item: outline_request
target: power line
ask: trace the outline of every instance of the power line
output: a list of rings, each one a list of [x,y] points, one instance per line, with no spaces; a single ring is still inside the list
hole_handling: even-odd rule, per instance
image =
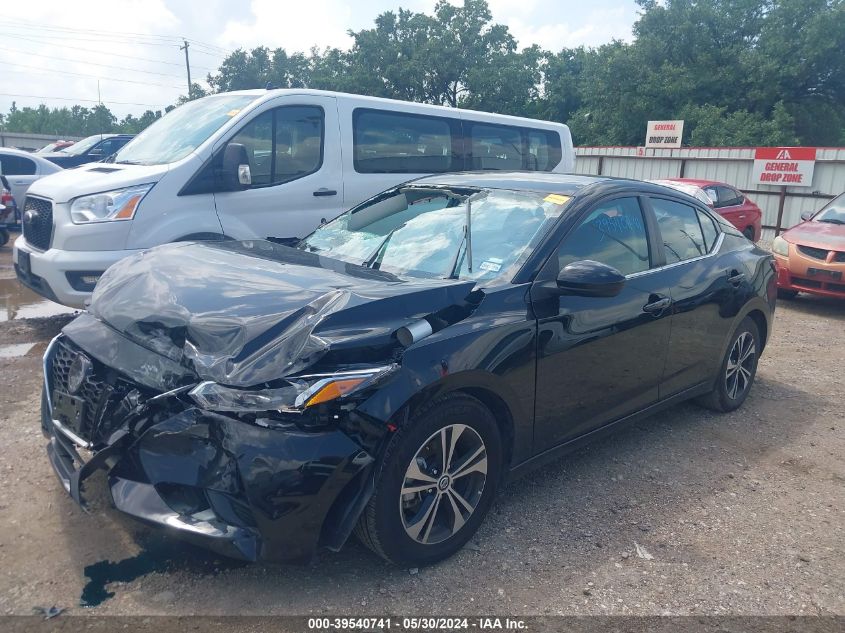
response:
[[[0,96],[11,97],[44,99],[70,101],[79,102],[77,101],[85,102],[98,103],[98,100],[90,99],[64,97],[41,95],[36,95],[9,93],[0,93]],[[165,107],[172,104],[153,104],[117,101],[106,100],[102,103],[117,105],[133,105],[152,108]]]
[[[99,54],[107,54],[111,57],[116,57],[162,64],[181,67],[183,63],[168,61],[115,53],[110,51],[106,51],[89,48],[68,45],[61,42],[61,48]],[[20,35],[2,34],[7,38],[17,39],[40,44],[45,44],[43,40]],[[216,70],[208,67],[197,66],[195,63],[192,67],[211,72]],[[55,44],[55,40],[46,36],[36,36],[33,37],[40,37],[49,39]]]
[[[139,69],[127,68],[122,66],[118,66],[88,61],[48,55],[41,53],[33,53],[16,49],[0,47],[1,50],[18,53],[22,53],[31,56],[53,59],[63,61],[103,67],[127,71],[161,76],[171,78],[181,78],[177,75],[161,73]]]
[[[3,64],[5,72],[5,66],[14,66],[38,70],[48,73],[79,76],[118,82],[160,87],[182,89],[178,86],[161,84],[125,79],[120,79],[109,77],[102,77],[98,75],[68,71],[63,71],[47,69],[42,67],[16,63],[4,62]]]
[[[166,40],[176,43],[181,39],[188,39],[191,43],[204,48],[217,51],[226,56],[230,51],[222,47],[192,38],[182,38],[172,35],[161,35],[157,34],[93,29],[85,29],[45,25],[20,18],[0,15],[0,16],[13,23],[9,25],[13,28],[28,28],[51,32],[59,32],[78,33],[89,35],[105,36],[111,38],[125,36],[136,38]]]

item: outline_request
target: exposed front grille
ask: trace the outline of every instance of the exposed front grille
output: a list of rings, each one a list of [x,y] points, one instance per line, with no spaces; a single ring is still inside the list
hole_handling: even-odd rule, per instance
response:
[[[793,277],[792,282],[794,286],[800,286],[810,288],[822,288],[822,282],[815,280],[800,278]]]
[[[823,261],[825,261],[828,255],[829,251],[826,249],[822,249],[808,246],[798,245],[797,248],[799,252],[809,257]]]
[[[23,235],[28,243],[41,250],[48,250],[51,242],[53,223],[52,202],[44,199],[27,196],[25,201],[22,220]]]
[[[845,252],[836,252],[834,258],[834,262],[843,263],[845,263]]]
[[[82,421],[81,419],[78,424],[73,421],[62,421],[68,423],[72,426],[72,430],[85,439],[91,439],[96,413],[103,401],[112,391],[104,379],[98,376],[96,368],[92,373],[86,376],[77,392],[72,395],[83,400],[85,404]],[[71,392],[68,382],[68,377],[71,366],[79,353],[65,338],[57,343],[52,367],[53,389],[67,394]]]

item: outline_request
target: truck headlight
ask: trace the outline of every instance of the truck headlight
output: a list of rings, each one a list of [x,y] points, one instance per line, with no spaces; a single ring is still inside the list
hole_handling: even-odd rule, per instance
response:
[[[344,398],[373,385],[391,374],[399,367],[395,364],[385,366],[340,372],[329,374],[316,374],[287,378],[288,385],[276,388],[260,389],[245,389],[229,387],[210,381],[202,382],[189,392],[190,397],[201,407],[208,410],[224,412],[256,413],[269,411],[292,412],[300,412],[309,407],[322,403]]]
[[[776,236],[773,241],[772,245],[772,249],[773,253],[783,256],[788,257],[789,252],[789,248],[788,243],[785,239],[779,236]]]
[[[106,192],[83,196],[75,199],[71,205],[71,219],[76,224],[120,220],[129,220],[133,218],[136,210],[141,201],[154,185],[150,184],[138,185]]]

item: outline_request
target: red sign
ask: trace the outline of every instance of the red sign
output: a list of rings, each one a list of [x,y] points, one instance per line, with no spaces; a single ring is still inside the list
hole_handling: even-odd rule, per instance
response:
[[[752,180],[754,184],[786,186],[808,187],[812,186],[813,177],[816,154],[816,148],[798,147],[769,147],[765,148],[756,148]]]

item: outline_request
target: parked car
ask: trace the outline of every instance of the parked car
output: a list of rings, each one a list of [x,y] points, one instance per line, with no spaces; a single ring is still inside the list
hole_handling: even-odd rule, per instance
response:
[[[23,238],[16,241],[14,258],[21,282],[49,299],[69,306],[84,307],[100,274],[119,259],[159,244],[194,239],[297,239],[361,201],[390,186],[433,172],[517,169],[570,173],[574,168],[574,151],[568,127],[557,123],[332,92],[282,89],[241,91],[214,95],[183,104],[148,127],[105,164],[88,165],[39,184],[25,204],[36,213],[36,222],[24,226]]]
[[[0,174],[6,176],[10,192],[16,203],[16,207],[22,205],[28,190],[35,181],[47,175],[61,171],[60,167],[38,155],[12,148],[0,148]]]
[[[39,149],[35,152],[40,154],[56,152],[64,149],[69,147],[74,144],[74,141],[62,140],[58,140],[43,147]]]
[[[749,198],[737,189],[725,183],[709,180],[682,178],[652,180],[656,183],[676,188],[705,202],[740,230],[749,240],[756,242],[760,239],[762,231],[762,213],[759,207]]]
[[[17,228],[17,210],[14,199],[10,191],[10,186],[5,176],[0,175],[0,246],[7,244],[10,238],[10,229]]]
[[[569,175],[503,172],[429,176],[385,191],[314,231],[294,248],[263,240],[178,243],[160,246],[121,260],[102,275],[88,311],[69,324],[46,351],[42,419],[49,457],[67,491],[82,503],[88,475],[103,468],[116,509],[223,553],[247,559],[304,560],[319,546],[338,550],[354,528],[365,545],[395,564],[429,564],[456,552],[475,533],[503,480],[611,429],[693,396],[717,411],[733,411],[745,402],[769,334],[777,292],[772,257],[695,199],[663,187],[637,181]]]
[[[45,158],[65,169],[105,159],[115,153],[130,141],[135,135],[121,134],[97,134],[83,139],[57,151],[40,154]]]
[[[845,216],[845,193],[841,193],[815,214],[807,212],[801,215],[802,222],[773,239],[772,249],[777,267],[778,297],[792,299],[800,292],[830,297],[845,298]]]

